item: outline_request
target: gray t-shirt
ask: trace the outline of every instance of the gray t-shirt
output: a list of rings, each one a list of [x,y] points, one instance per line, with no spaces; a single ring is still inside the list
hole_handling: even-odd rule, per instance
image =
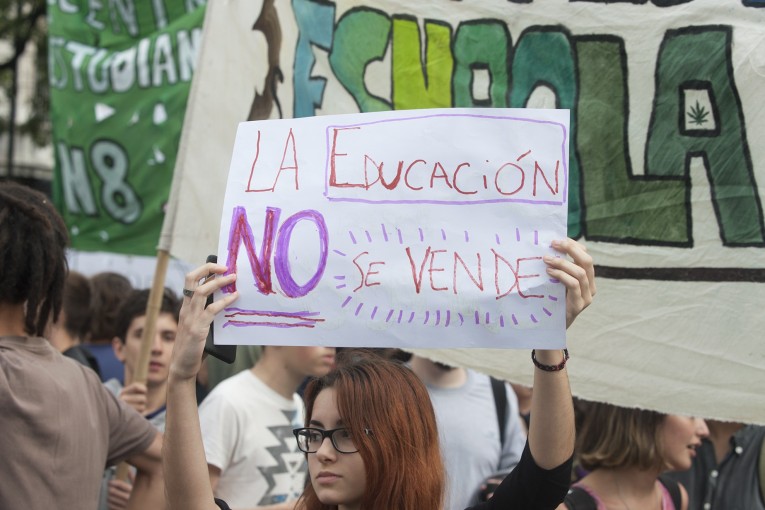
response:
[[[506,392],[508,401],[504,450],[501,446],[495,402],[489,376],[468,369],[466,383],[458,388],[439,388],[427,386],[436,415],[442,453],[447,475],[447,488],[445,510],[462,510],[477,503],[481,484],[492,475],[507,475],[519,461],[527,438],[519,416],[517,397],[510,386],[506,384]]]

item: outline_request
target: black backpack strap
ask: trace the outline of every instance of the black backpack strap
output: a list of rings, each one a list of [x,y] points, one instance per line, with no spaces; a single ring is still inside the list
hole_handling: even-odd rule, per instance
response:
[[[493,377],[490,377],[491,385],[495,404],[497,415],[500,437],[500,442],[501,450],[504,450],[508,403],[505,383],[504,382]]]
[[[564,499],[564,503],[569,510],[597,510],[597,503],[593,497],[588,492],[581,488],[575,486],[570,488]]]
[[[663,474],[659,476],[659,482],[666,488],[669,493],[675,508],[679,510],[682,504],[680,487],[678,482]]]

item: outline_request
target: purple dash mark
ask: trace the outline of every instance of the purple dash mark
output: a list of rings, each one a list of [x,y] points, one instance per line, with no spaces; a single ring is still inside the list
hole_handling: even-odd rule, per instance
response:
[[[536,229],[534,232],[534,244],[537,245],[539,244],[538,233],[538,232]]]
[[[557,279],[551,278],[549,280],[550,282],[556,284],[561,282]]]
[[[460,325],[463,325],[464,321],[464,318],[462,314],[460,313],[458,313],[458,316],[460,320]]]
[[[355,316],[358,316],[360,312],[364,305],[364,303],[360,303],[357,307],[355,311]]]
[[[388,242],[389,238],[388,239],[388,234],[384,224],[381,224],[382,235],[383,235],[385,242]]]
[[[548,299],[552,301],[558,301],[558,298],[554,296],[550,295],[548,295]]]
[[[412,323],[412,322],[415,317],[415,311],[411,312],[408,322],[408,323]]]
[[[552,316],[552,312],[551,312],[547,309],[543,307],[543,309],[544,313],[548,316]]]
[[[369,232],[365,230],[365,234],[368,241],[369,242],[371,243],[372,242],[372,238]]]
[[[386,322],[389,322],[395,310],[391,309],[388,314],[386,320]]]
[[[428,311],[426,311],[425,314],[425,316],[423,324],[427,324],[430,316],[430,312]]]
[[[516,237],[516,241],[519,242],[520,242],[520,232],[518,228],[515,229]]]
[[[490,313],[488,312],[486,312],[485,317],[485,322],[486,324],[490,324]]]
[[[450,325],[451,314],[449,309],[446,312],[446,317],[444,326],[447,327]]]
[[[396,228],[399,242],[399,244],[403,244],[403,238],[401,230],[398,228]]]
[[[500,238],[498,234],[495,234],[495,238],[496,244],[500,245],[501,243]]]
[[[346,287],[346,284],[341,284],[336,286],[336,289],[341,289]]]
[[[515,315],[513,314],[512,313],[511,317],[514,324],[515,325],[517,326],[519,323]]]
[[[437,327],[440,323],[441,313],[440,315],[440,310],[437,310],[436,313],[436,320],[435,324]]]
[[[500,322],[500,327],[504,328],[505,324],[504,323],[504,317],[502,314],[500,317],[499,324]]]
[[[341,305],[341,307],[344,307],[351,301],[352,297],[350,296],[348,296]]]
[[[400,325],[403,315],[403,310],[400,310],[399,313],[397,323],[399,323]]]
[[[332,277],[337,280],[345,280],[346,276],[344,275],[335,275],[337,276]]]
[[[357,244],[357,241],[355,237],[352,232],[353,231],[349,231],[348,233],[352,242],[354,245]]]
[[[538,323],[538,321],[534,315],[532,314],[530,314],[530,318],[534,324]]]
[[[419,235],[420,241],[421,242],[425,241],[424,240],[424,234],[422,228],[418,228]]]
[[[475,323],[476,325],[480,324],[480,320],[479,311],[476,310],[474,315]]]
[[[444,230],[445,229],[441,229],[442,239],[445,240],[447,239],[446,234]]]
[[[465,242],[469,242],[469,233],[466,231],[464,232]]]
[[[347,256],[346,254],[336,249],[334,249],[333,252],[339,255],[344,257]]]
[[[370,319],[374,320],[375,317],[377,312],[378,308],[379,307],[375,306],[371,314],[371,315]]]

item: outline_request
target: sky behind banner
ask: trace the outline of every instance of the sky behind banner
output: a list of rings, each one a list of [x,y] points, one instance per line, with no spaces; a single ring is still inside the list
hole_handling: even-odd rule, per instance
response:
[[[127,0],[119,2],[74,2],[60,0],[48,2],[51,111],[55,165],[53,188],[54,199],[69,228],[73,248],[83,251],[113,252],[134,255],[154,255],[166,207],[184,113],[201,37],[205,2],[200,0],[177,2]]]
[[[595,303],[569,330],[572,385],[578,395],[596,400],[713,417],[765,423],[765,395],[758,390],[765,374],[765,351],[761,339],[765,324],[765,222],[762,205],[765,177],[765,145],[755,143],[765,126],[761,96],[765,78],[765,3],[745,0],[631,1],[561,0],[453,2],[263,0],[212,4],[207,12],[205,37],[179,154],[178,221],[164,235],[176,255],[199,262],[218,243],[218,224],[237,123],[246,120],[438,107],[530,107],[571,109],[571,128],[568,233],[584,242],[596,260],[599,294]],[[521,382],[532,380],[528,359],[513,352],[428,350],[429,357],[477,368]]]

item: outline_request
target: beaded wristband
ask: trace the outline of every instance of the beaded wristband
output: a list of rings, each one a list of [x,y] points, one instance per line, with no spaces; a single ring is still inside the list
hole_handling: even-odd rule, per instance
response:
[[[536,367],[544,371],[551,372],[555,372],[564,369],[569,358],[569,354],[567,349],[563,349],[564,358],[563,361],[556,365],[546,365],[541,363],[536,359],[535,350],[532,350],[531,357],[532,357],[532,361]]]

